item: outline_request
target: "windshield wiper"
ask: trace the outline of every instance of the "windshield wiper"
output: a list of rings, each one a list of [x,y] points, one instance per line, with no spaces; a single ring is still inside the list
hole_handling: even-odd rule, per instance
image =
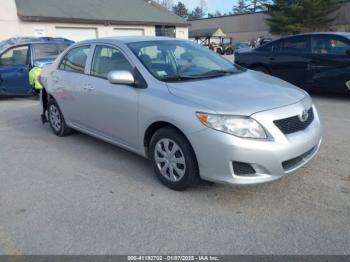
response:
[[[205,78],[216,77],[223,76],[225,75],[238,73],[238,72],[230,70],[212,70],[201,74],[193,75],[179,75],[169,76],[161,78],[161,80],[166,81],[174,81],[191,80]]]
[[[212,70],[210,71],[209,71],[199,75],[195,75],[198,76],[219,76],[223,75],[232,74],[236,73],[236,71],[230,70]]]
[[[161,78],[161,80],[166,81],[175,81],[190,80],[198,78],[196,77],[181,75],[175,75],[173,76],[169,76]]]

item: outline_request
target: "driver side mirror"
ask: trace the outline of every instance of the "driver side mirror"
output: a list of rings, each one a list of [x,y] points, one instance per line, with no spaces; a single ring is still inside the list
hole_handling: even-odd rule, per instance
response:
[[[108,73],[108,81],[112,84],[119,84],[130,85],[134,85],[135,83],[135,79],[132,73],[128,71],[123,71],[119,70],[121,71],[112,71]]]
[[[350,56],[350,50],[349,48],[346,52],[347,55]]]

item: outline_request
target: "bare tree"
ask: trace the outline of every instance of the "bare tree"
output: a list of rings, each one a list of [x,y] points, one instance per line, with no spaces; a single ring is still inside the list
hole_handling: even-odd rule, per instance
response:
[[[158,3],[169,10],[172,10],[174,5],[173,0],[156,0],[157,4]]]
[[[208,11],[207,2],[206,0],[200,0],[200,5],[199,5],[203,12],[206,13]]]

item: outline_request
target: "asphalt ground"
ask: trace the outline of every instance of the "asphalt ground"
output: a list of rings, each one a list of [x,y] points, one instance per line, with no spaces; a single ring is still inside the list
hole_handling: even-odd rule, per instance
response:
[[[47,125],[41,125],[39,102],[32,99],[16,98],[0,99],[0,254],[197,254],[350,254],[350,97],[326,95],[314,95],[314,100],[322,119],[324,130],[324,141],[319,154],[313,161],[299,171],[273,183],[256,186],[238,187],[205,183],[184,192],[174,192],[164,187],[157,181],[147,160],[114,146],[79,133],[63,138],[56,137]]]

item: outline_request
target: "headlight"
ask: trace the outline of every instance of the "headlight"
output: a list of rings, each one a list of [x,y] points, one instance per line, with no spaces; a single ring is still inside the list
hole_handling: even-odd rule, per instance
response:
[[[240,137],[244,138],[263,139],[267,139],[266,133],[264,129],[258,122],[253,119],[249,117],[236,116],[222,115],[211,114],[201,113],[196,113],[197,117],[200,121],[203,124],[210,128],[223,132]]]

